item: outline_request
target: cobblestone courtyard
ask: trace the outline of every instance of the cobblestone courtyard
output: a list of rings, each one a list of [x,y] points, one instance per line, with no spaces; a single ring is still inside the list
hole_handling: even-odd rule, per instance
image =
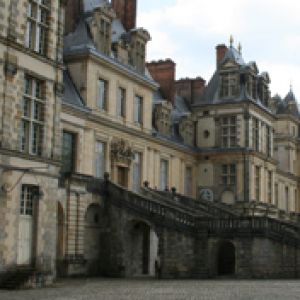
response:
[[[220,299],[225,300],[241,299],[246,300],[259,299],[263,300],[274,299],[300,299],[300,281],[233,281],[226,280],[216,281],[166,281],[144,280],[110,280],[90,279],[88,280],[68,280],[59,282],[53,287],[45,289],[18,291],[0,291],[0,299],[5,300],[88,300],[100,299],[107,300],[146,300],[150,299],[159,300],[180,300],[209,299],[216,300]]]

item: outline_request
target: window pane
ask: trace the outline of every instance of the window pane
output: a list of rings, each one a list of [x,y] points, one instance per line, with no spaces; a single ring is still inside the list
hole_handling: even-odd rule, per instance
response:
[[[133,191],[138,192],[141,186],[141,156],[143,156],[139,153],[135,153],[134,156],[133,165],[133,169],[132,178],[133,182],[132,187],[133,185]]]
[[[96,159],[95,163],[96,169],[95,176],[98,178],[103,178],[105,170],[105,144],[102,142],[96,142],[95,149],[95,159]]]
[[[99,80],[98,83],[98,93],[97,106],[99,109],[104,110],[106,109],[107,86],[107,82],[103,80]]]
[[[75,167],[75,137],[72,133],[64,132],[63,135],[63,139],[62,158],[62,164],[63,162],[62,168],[62,172],[65,173],[69,173],[74,171]]]
[[[142,124],[142,101],[143,101],[142,97],[138,96],[135,96],[135,100],[134,113],[134,122],[141,124]]]
[[[166,190],[164,189],[168,188],[168,161],[164,160],[161,160],[160,171],[160,186],[161,190]]]

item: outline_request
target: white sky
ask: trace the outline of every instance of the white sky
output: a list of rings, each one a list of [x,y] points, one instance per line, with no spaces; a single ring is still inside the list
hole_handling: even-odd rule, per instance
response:
[[[215,45],[223,43],[228,44],[230,35],[234,36],[236,48],[241,41],[243,56],[246,62],[256,61],[260,72],[266,71],[270,73],[272,94],[279,93],[282,97],[288,93],[291,81],[297,98],[300,100],[300,0],[294,0],[196,0],[138,0],[138,26],[146,28],[152,36],[152,40],[148,45],[148,61],[169,58],[173,59],[177,64],[177,78],[201,76],[208,81],[215,70]]]

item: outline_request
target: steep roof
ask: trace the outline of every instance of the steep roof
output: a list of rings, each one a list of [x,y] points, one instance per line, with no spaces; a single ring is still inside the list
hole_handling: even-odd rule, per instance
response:
[[[84,102],[79,93],[75,85],[72,80],[70,75],[68,71],[64,71],[63,75],[64,85],[64,89],[63,102],[70,105],[75,106],[79,108],[85,108],[85,106]]]

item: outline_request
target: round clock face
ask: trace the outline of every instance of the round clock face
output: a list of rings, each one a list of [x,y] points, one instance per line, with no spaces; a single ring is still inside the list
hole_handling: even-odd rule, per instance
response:
[[[201,189],[200,192],[200,199],[208,201],[213,201],[213,191],[210,189]]]

